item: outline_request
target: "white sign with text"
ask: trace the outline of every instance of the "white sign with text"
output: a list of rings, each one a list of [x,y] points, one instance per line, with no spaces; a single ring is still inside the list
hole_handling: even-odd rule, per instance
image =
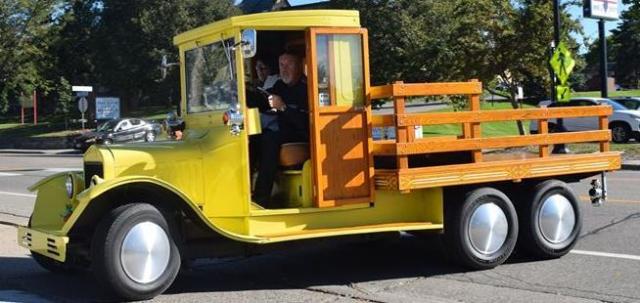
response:
[[[603,19],[610,20],[615,20],[619,19],[619,10],[620,6],[619,4],[619,0],[584,0],[584,17],[587,18]]]

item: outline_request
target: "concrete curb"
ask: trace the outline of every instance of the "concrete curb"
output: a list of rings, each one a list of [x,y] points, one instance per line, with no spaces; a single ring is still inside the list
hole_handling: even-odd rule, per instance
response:
[[[623,162],[621,166],[621,169],[624,170],[640,170],[640,163],[625,163]]]

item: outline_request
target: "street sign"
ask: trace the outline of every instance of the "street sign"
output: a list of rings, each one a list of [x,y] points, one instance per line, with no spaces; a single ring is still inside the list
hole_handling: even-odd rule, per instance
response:
[[[571,96],[571,90],[569,86],[560,85],[556,87],[556,100],[559,102],[567,102],[570,100]]]
[[[96,100],[96,119],[100,120],[107,119],[116,119],[120,118],[120,99],[113,97],[97,97]]]
[[[86,98],[81,96],[78,102],[78,108],[81,113],[85,113],[88,108],[88,102]]]
[[[619,20],[619,11],[620,5],[618,0],[584,0],[584,4],[583,11],[585,18],[603,19],[610,20]]]
[[[72,86],[72,91],[75,92],[91,92],[93,91],[93,87],[91,86]]]
[[[564,42],[560,42],[551,59],[550,64],[553,70],[560,81],[560,85],[565,85],[568,79],[570,74],[575,66],[575,60],[571,56],[571,52],[567,48]]]

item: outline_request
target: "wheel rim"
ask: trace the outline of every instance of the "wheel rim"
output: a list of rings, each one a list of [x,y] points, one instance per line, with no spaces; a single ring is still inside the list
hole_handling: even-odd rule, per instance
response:
[[[576,221],[575,212],[571,203],[565,196],[559,194],[555,194],[548,197],[543,203],[540,211],[538,215],[538,223],[543,237],[551,243],[555,244],[563,242],[569,238],[575,226]]]
[[[486,203],[475,209],[469,222],[468,232],[471,243],[474,249],[480,253],[486,255],[494,253],[500,249],[506,241],[509,227],[507,219],[503,210],[494,203]]]
[[[618,142],[623,141],[626,136],[626,131],[623,127],[619,126],[617,126],[612,129],[612,136],[614,141]]]
[[[150,141],[154,141],[155,137],[153,133],[147,133],[147,141],[152,142]]]
[[[163,228],[156,224],[151,222],[143,222],[136,225],[128,231],[124,239],[121,250],[121,260],[122,266],[127,276],[136,282],[146,284],[154,281],[160,277],[165,271],[169,263],[170,255],[170,246],[169,239]]]

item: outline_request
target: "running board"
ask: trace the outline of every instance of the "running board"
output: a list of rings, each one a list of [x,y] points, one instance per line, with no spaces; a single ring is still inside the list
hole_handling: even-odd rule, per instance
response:
[[[277,233],[257,234],[255,237],[263,238],[266,243],[316,238],[362,234],[401,231],[434,230],[438,230],[443,228],[443,224],[435,224],[428,222],[404,222],[400,223],[388,223],[382,224],[364,225],[352,227],[328,228],[318,229],[299,230],[283,233]]]

